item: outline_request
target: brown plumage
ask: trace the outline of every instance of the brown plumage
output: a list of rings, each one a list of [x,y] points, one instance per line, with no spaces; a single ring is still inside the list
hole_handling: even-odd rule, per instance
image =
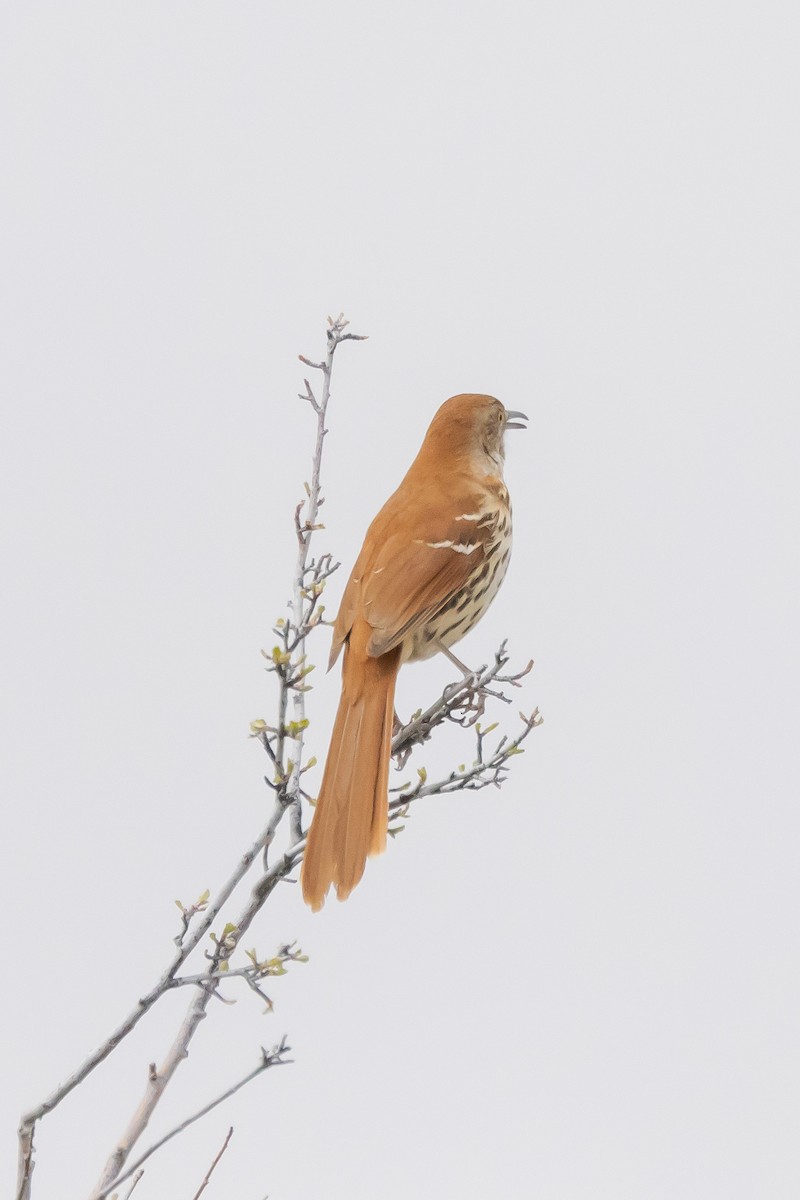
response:
[[[466,394],[452,397],[437,411],[418,454],[403,481],[372,522],[348,582],[334,627],[330,666],[344,647],[342,691],[316,808],[307,843],[301,876],[304,899],[315,910],[321,908],[331,883],[344,900],[361,879],[367,857],[385,849],[388,823],[388,784],[396,677],[402,663],[427,658],[463,637],[485,612],[503,580],[511,550],[511,509],[503,475],[505,429],[523,427],[516,419],[525,415],[507,410],[492,396]]]

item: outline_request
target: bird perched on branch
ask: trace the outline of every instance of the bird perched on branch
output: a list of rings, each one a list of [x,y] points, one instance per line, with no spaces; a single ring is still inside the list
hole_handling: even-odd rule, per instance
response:
[[[396,677],[403,662],[426,659],[441,651],[455,660],[448,649],[474,627],[494,598],[506,573],[512,541],[511,507],[503,476],[505,430],[524,428],[525,414],[505,409],[500,401],[488,395],[462,394],[448,399],[436,413],[418,454],[402,482],[372,522],[348,582],[334,626],[330,667],[344,647],[341,696],[300,877],[304,899],[315,910],[320,909],[332,883],[340,900],[346,899],[362,877],[367,857],[385,850],[388,824],[388,785]]]

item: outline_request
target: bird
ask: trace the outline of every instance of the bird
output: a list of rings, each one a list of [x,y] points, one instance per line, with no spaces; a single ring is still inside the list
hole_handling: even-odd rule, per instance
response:
[[[313,911],[321,909],[332,884],[340,901],[346,899],[362,878],[367,857],[381,853],[386,847],[388,823],[388,780],[394,719],[395,684],[401,664],[430,658],[440,650],[465,671],[449,648],[473,628],[491,604],[505,576],[511,551],[513,513],[503,476],[505,431],[526,428],[527,417],[488,395],[468,393],[450,397],[435,413],[418,453],[403,480],[370,525],[347,584],[333,628],[329,670],[344,651],[341,695],[303,860],[301,879],[303,898]]]

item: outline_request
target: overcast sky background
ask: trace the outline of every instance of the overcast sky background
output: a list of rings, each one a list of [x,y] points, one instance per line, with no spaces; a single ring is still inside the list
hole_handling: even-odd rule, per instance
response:
[[[264,954],[295,937],[311,959],[273,984],[274,1016],[232,987],[237,1007],[214,1006],[152,1126],[157,1135],[242,1074],[286,1031],[297,1063],[265,1076],[156,1156],[135,1200],[192,1197],[231,1123],[236,1134],[205,1195],[260,1200],[540,1197],[544,1200],[794,1200],[800,1189],[800,1013],[797,741],[798,625],[798,146],[800,11],[794,2],[435,3],[26,3],[6,8],[0,40],[2,301],[3,711],[4,1080],[0,1113],[0,1174],[10,1190],[18,1116],[74,1068],[162,972],[178,925],[173,902],[219,886],[265,819],[264,754],[246,737],[250,720],[274,713],[274,695],[260,655],[290,592],[293,509],[307,474],[313,427],[296,354],[322,354],[325,316],[343,309],[368,342],[339,350],[324,470],[327,528],[318,543],[344,562],[328,597],[334,607],[369,520],[407,469],[436,407],[458,390],[489,391],[532,418],[510,445],[506,470],[515,510],[515,552],[501,596],[458,653],[477,665],[507,636],[518,664],[537,659],[518,704],[545,715],[503,791],[426,801],[347,903],[308,915],[296,887],[283,886],[248,938]],[[189,995],[184,992],[142,1022],[131,1041],[39,1127],[34,1200],[84,1198],[140,1097],[149,1061],[162,1060]],[[450,670],[437,660],[404,670],[397,705],[406,713],[435,697]],[[338,690],[338,668],[310,694],[309,750],[324,756]],[[470,752],[453,744],[420,755],[429,772],[446,771]]]

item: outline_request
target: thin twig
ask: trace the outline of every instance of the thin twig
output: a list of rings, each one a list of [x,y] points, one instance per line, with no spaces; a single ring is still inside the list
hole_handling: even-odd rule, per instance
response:
[[[485,761],[482,756],[481,740],[484,735],[479,732],[479,755],[470,767],[465,766],[453,771],[445,778],[428,784],[425,772],[421,770],[418,784],[411,789],[408,784],[401,786],[395,799],[390,800],[389,809],[391,816],[399,812],[412,802],[428,796],[443,795],[462,790],[479,790],[490,785],[501,786],[509,769],[509,759],[522,752],[521,744],[535,728],[542,724],[542,718],[537,707],[529,717],[519,714],[524,724],[521,733],[511,741],[503,736],[493,755]]]
[[[212,970],[199,974],[176,977],[172,984],[173,988],[188,986],[203,987],[210,990],[221,1000],[217,989],[220,984],[232,979],[241,979],[264,1001],[267,1011],[272,1011],[273,1003],[270,997],[258,986],[259,982],[267,978],[286,974],[286,963],[307,963],[308,957],[293,943],[280,946],[277,954],[260,962],[254,950],[246,951],[251,965],[233,969],[224,964],[225,969]],[[234,944],[230,932],[225,939],[225,953],[230,954]]]
[[[508,684],[518,688],[521,680],[534,668],[532,660],[521,670],[511,674],[502,674],[503,669],[509,661],[504,640],[495,654],[495,662],[490,666],[482,666],[470,675],[446,687],[441,696],[425,710],[418,713],[394,735],[392,743],[392,754],[398,761],[398,765],[401,769],[414,746],[421,744],[429,738],[434,729],[449,720],[464,727],[473,727],[484,713],[486,699],[490,697],[511,703],[510,699],[501,692],[488,688],[490,683]]]
[[[318,527],[318,514],[323,501],[321,490],[321,467],[324,438],[327,432],[325,424],[330,392],[334,355],[339,343],[355,336],[344,332],[348,324],[341,312],[334,322],[328,317],[327,352],[324,364],[308,364],[321,370],[323,377],[321,398],[318,402],[306,379],[306,397],[311,402],[317,418],[316,439],[312,463],[311,481],[307,488],[305,520],[301,525],[298,508],[295,519],[298,545],[291,605],[292,621],[298,636],[293,667],[300,672],[305,670],[305,637],[310,628],[309,620],[325,581],[314,578],[309,589],[307,584],[309,547],[312,533]],[[304,687],[294,687],[292,691],[293,720],[292,724],[293,742],[291,768],[288,772],[287,801],[291,807],[290,822],[292,840],[296,841],[303,835],[300,790],[300,778],[304,748],[304,733],[307,726]]]
[[[192,1200],[199,1200],[199,1198],[209,1183],[212,1173],[225,1152],[234,1132],[232,1125],[228,1131],[222,1146],[213,1161],[197,1192],[196,1192]]]
[[[144,1170],[140,1168],[132,1178],[130,1187],[126,1193],[125,1200],[129,1200],[134,1190],[144,1175]]]

